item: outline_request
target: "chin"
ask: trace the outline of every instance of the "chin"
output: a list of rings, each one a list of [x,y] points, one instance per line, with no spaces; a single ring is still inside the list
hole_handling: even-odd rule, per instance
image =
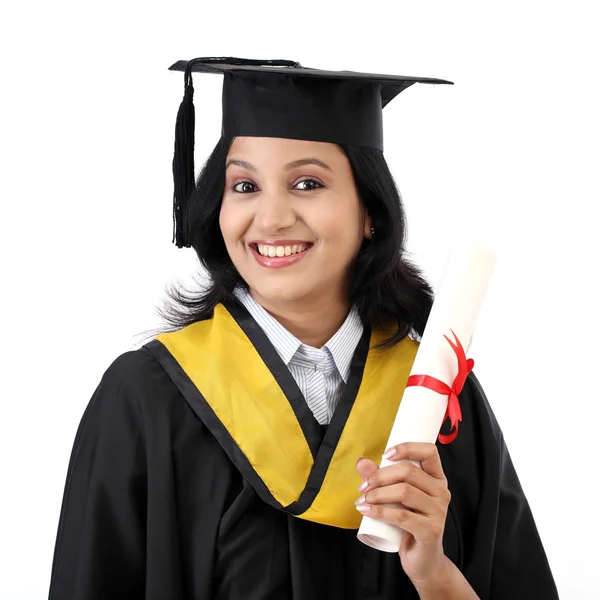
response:
[[[271,304],[282,303],[292,303],[302,301],[314,295],[317,289],[306,282],[273,282],[249,282],[250,289],[262,300]]]

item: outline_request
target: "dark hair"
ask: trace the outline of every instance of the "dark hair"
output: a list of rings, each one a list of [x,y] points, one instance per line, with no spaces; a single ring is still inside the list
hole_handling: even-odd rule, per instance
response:
[[[422,335],[432,305],[432,291],[420,272],[405,256],[406,218],[401,199],[382,152],[366,147],[339,145],[349,160],[360,200],[372,218],[375,234],[372,239],[364,241],[351,268],[350,276],[349,301],[356,305],[364,323],[375,327],[397,323],[397,331],[382,344],[388,346],[397,343],[413,331]],[[203,167],[190,201],[187,216],[188,238],[211,281],[201,292],[192,292],[175,285],[168,289],[168,300],[159,312],[169,326],[169,330],[174,330],[211,317],[215,306],[219,303],[235,301],[231,291],[238,285],[247,286],[230,260],[219,226],[219,212],[225,184],[225,164],[231,141],[222,138]]]

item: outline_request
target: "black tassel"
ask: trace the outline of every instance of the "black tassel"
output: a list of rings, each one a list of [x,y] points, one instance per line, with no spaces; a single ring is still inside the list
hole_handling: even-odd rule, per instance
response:
[[[205,72],[210,72],[208,67],[212,64],[225,63],[235,65],[262,65],[296,67],[302,67],[298,62],[283,60],[260,60],[218,57],[204,57],[190,60],[185,67],[184,96],[179,108],[176,122],[173,167],[174,188],[173,205],[173,240],[178,248],[190,247],[188,224],[188,205],[195,186],[194,156],[195,116],[193,100],[194,92],[192,78],[192,70],[195,65],[203,63]]]
[[[194,92],[191,71],[185,71],[185,88],[184,97],[179,108],[176,121],[173,166],[174,189],[173,206],[173,240],[178,248],[189,247],[187,224],[187,212],[189,199],[195,186],[194,159],[195,113],[193,101]]]

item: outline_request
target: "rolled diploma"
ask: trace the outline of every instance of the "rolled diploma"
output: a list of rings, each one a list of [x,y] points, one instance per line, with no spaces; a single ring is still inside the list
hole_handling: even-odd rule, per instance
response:
[[[452,386],[458,371],[457,357],[443,335],[455,342],[451,330],[456,334],[466,352],[471,340],[475,324],[495,263],[495,257],[491,251],[478,243],[456,247],[451,253],[433,304],[410,375],[430,375]],[[389,438],[386,448],[410,441],[435,443],[447,408],[448,397],[423,387],[416,386],[405,389]],[[403,529],[364,516],[358,532],[358,539],[367,545],[384,552],[398,552],[404,533]],[[384,467],[395,463],[383,459],[379,467]]]

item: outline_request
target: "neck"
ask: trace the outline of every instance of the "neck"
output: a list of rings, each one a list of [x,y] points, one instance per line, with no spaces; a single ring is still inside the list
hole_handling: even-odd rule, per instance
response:
[[[259,297],[251,291],[254,298],[284,327],[304,344],[316,348],[321,348],[338,331],[350,312],[350,304],[346,301],[322,301],[311,303],[304,300],[296,302],[271,302]]]

